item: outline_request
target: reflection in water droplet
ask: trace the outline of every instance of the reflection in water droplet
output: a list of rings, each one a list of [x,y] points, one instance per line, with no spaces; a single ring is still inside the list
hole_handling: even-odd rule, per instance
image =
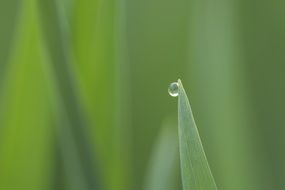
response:
[[[168,89],[168,93],[173,97],[177,97],[178,95],[179,88],[178,90],[179,84],[176,82],[172,82],[174,83],[171,83]]]

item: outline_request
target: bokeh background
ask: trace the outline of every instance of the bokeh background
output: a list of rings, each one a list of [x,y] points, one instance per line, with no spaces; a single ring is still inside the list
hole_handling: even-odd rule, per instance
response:
[[[188,94],[203,143],[217,185],[220,190],[285,190],[285,119],[284,115],[285,99],[285,1],[275,0],[267,1],[239,0],[57,0],[0,0],[0,189],[7,190],[158,190],[181,190],[178,152],[177,147],[177,100],[168,96],[167,89],[169,84],[181,77]]]

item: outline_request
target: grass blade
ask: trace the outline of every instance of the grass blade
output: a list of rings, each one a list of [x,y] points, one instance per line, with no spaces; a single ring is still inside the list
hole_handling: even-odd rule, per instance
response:
[[[34,0],[22,1],[23,6],[21,6],[19,21],[17,25],[17,37],[12,49],[11,55],[13,55],[8,63],[6,70],[6,75],[1,77],[5,78],[3,85],[3,96],[1,96],[0,130],[0,189],[43,190],[51,189],[49,185],[50,181],[51,170],[50,165],[53,164],[52,157],[53,153],[51,144],[53,132],[49,126],[50,122],[49,114],[50,108],[47,93],[47,87],[43,72],[41,65],[43,58],[40,53],[40,46],[39,31],[37,26],[38,22],[36,14],[36,6]]]
[[[13,0],[9,1],[0,1],[0,23],[1,27],[0,34],[0,42],[1,40],[0,47],[0,86],[1,84],[6,70],[8,60],[9,62],[10,54],[13,45],[16,32],[15,31],[18,19],[18,13],[23,3],[21,1],[17,0]],[[9,20],[6,19],[9,18]]]
[[[125,21],[126,17],[125,12],[126,6],[124,1],[104,0],[86,0],[82,1],[75,1],[74,8],[73,22],[71,23],[73,44],[75,59],[75,68],[78,73],[82,96],[82,102],[87,109],[88,118],[90,121],[90,133],[92,136],[92,145],[96,148],[99,168],[102,172],[103,184],[104,188],[111,190],[123,190],[132,189],[132,176],[131,172],[132,164],[132,158],[130,149],[132,145],[130,135],[130,124],[129,120],[130,116],[129,109],[129,72],[128,74],[129,64],[127,58],[127,51],[125,35]]]
[[[79,189],[83,190],[98,189],[98,183],[97,176],[95,173],[94,160],[94,156],[91,150],[87,128],[88,122],[85,117],[85,113],[81,105],[75,73],[72,67],[72,62],[73,60],[70,51],[69,36],[67,20],[60,6],[56,0],[47,1],[43,0],[38,0],[39,10],[42,21],[42,29],[44,36],[47,53],[47,55],[50,60],[46,65],[46,69],[50,73],[48,73],[53,101],[55,104],[56,119],[58,119],[57,133],[61,151],[64,162],[65,175],[67,176],[68,182],[72,189]]]
[[[183,190],[216,190],[217,188],[205,155],[199,134],[193,116],[190,104],[182,84],[180,80],[178,80],[179,87],[178,110],[179,137],[180,152],[180,156],[182,176]]]
[[[80,85],[80,91],[82,95],[82,102],[86,108],[87,112],[87,116],[90,122],[89,129],[92,137],[91,142],[97,153],[97,162],[103,179],[102,185],[105,189],[112,190],[126,190],[131,181],[129,177],[126,177],[129,166],[129,162],[125,161],[126,155],[131,151],[127,151],[122,141],[129,138],[124,137],[126,125],[121,125],[121,110],[119,111],[119,103],[121,99],[118,92],[117,86],[121,84],[121,80],[117,80],[117,65],[121,68],[122,64],[117,64],[117,59],[115,56],[116,48],[115,42],[119,34],[115,32],[115,24],[117,17],[116,4],[114,0],[86,0],[82,1],[75,1],[72,26],[72,36],[75,59],[75,70],[78,74]],[[124,108],[128,106],[124,105]]]
[[[199,116],[199,131],[208,137],[203,143],[208,156],[211,160],[212,165],[211,169],[215,174],[215,180],[221,189],[242,190],[267,189],[278,189],[270,179],[273,176],[267,172],[266,156],[262,156],[263,146],[264,140],[269,138],[261,135],[261,126],[257,124],[260,120],[256,116],[256,112],[269,109],[258,107],[258,111],[253,109],[260,105],[265,105],[263,97],[261,103],[253,102],[265,92],[271,92],[264,88],[264,81],[269,84],[262,71],[262,79],[252,78],[258,76],[259,67],[261,66],[263,61],[267,68],[268,59],[256,60],[256,65],[253,65],[252,70],[250,68],[255,61],[254,56],[264,54],[265,55],[273,55],[266,52],[267,48],[274,49],[268,46],[263,49],[265,52],[256,51],[251,44],[268,44],[262,40],[272,38],[255,38],[259,35],[269,35],[268,31],[264,31],[266,23],[261,23],[261,28],[254,28],[258,25],[252,25],[255,19],[264,20],[268,19],[269,23],[273,23],[269,18],[263,14],[265,10],[259,10],[260,16],[250,11],[258,7],[245,0],[246,5],[243,9],[238,0],[231,1],[223,0],[219,0],[219,2],[207,1],[207,3],[198,0],[194,0],[189,8],[190,25],[189,28],[189,66],[188,70],[187,81],[193,90],[193,94],[191,94],[191,101],[196,111],[200,112]],[[241,18],[245,18],[249,25],[243,26]],[[255,88],[257,85],[261,85],[261,91],[257,92]],[[268,123],[272,123],[268,121],[261,121],[268,129]],[[270,181],[270,185],[265,188],[264,181]],[[243,55],[249,55],[254,57],[247,58]],[[258,84],[250,84],[254,81],[258,81]],[[247,36],[248,32],[253,34],[253,36]],[[269,105],[275,105],[270,100]],[[266,155],[275,155],[267,152]],[[217,3],[224,6],[216,6]],[[268,115],[262,117],[268,119]],[[243,44],[244,40],[249,43]],[[266,32],[264,34],[256,31]],[[250,94],[255,91],[257,94]],[[272,79],[269,75],[267,79]],[[260,139],[262,143],[257,143]],[[270,107],[269,110],[275,110]],[[250,12],[250,16],[246,14]],[[263,15],[266,19],[262,19]],[[206,129],[206,126],[211,126]],[[275,119],[274,122],[278,123]]]
[[[176,182],[175,180],[179,177],[175,178],[177,173],[178,165],[178,141],[176,127],[177,123],[173,120],[169,119],[164,122],[164,123],[158,137],[153,149],[148,167],[145,184],[145,190],[171,190],[175,189]]]

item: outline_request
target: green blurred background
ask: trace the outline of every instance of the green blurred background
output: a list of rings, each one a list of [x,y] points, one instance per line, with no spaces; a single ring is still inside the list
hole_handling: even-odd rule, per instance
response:
[[[0,0],[0,189],[7,190],[175,190],[181,189],[177,143],[176,99],[170,97],[167,92],[168,84],[181,78],[188,93],[204,147],[219,190],[285,190],[285,119],[284,115],[285,99],[285,1],[223,0],[54,0]]]

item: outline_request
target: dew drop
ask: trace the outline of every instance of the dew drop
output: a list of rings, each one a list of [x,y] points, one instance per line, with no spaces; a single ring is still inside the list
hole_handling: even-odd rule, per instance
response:
[[[168,89],[168,93],[171,95],[169,96],[176,97],[178,96],[179,87],[178,89],[179,85],[177,82],[174,82],[170,84]]]

